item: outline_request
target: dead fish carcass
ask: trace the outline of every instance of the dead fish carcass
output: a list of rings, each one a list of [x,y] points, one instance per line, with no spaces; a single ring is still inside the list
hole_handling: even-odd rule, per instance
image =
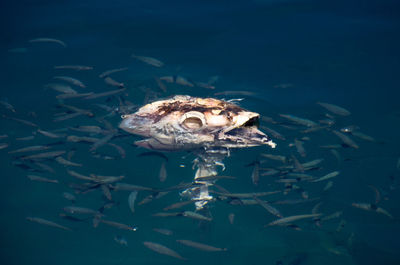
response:
[[[210,146],[224,147],[228,148],[247,147],[262,145],[270,145],[273,149],[276,145],[271,139],[257,128],[259,119],[259,114],[245,110],[238,106],[232,103],[212,98],[199,98],[179,95],[170,99],[157,101],[146,105],[141,108],[135,113],[122,116],[123,120],[120,125],[120,128],[130,133],[146,137],[146,139],[135,143],[138,145],[149,149],[170,151],[177,150],[187,150]]]

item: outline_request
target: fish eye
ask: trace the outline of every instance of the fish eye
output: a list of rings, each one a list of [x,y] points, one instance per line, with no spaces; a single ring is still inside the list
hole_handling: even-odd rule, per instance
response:
[[[186,119],[182,122],[182,125],[188,129],[194,130],[195,129],[200,129],[203,125],[202,120],[200,118],[194,117],[190,117]]]
[[[184,128],[188,130],[197,130],[201,128],[206,124],[204,116],[204,114],[200,112],[196,111],[192,111],[188,112],[181,116],[180,125]]]

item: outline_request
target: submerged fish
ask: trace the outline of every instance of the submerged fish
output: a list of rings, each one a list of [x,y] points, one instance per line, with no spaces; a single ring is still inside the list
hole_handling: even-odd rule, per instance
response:
[[[26,217],[26,219],[32,222],[34,222],[45,225],[57,228],[68,231],[72,231],[73,230],[69,228],[56,223],[48,220],[42,219],[44,218],[34,217]]]
[[[335,114],[343,116],[347,116],[351,114],[349,111],[343,108],[333,104],[318,102],[317,104],[323,107],[329,111]]]
[[[33,175],[29,175],[27,176],[30,180],[35,181],[43,182],[52,183],[59,183],[58,180],[54,179],[49,179],[44,177]]]
[[[131,211],[133,214],[135,211],[135,204],[134,206],[137,197],[138,191],[134,190],[136,191],[133,191],[129,194],[128,199],[128,204]]]
[[[156,67],[160,67],[164,66],[164,63],[161,61],[155,58],[151,57],[141,56],[133,54],[132,53],[131,57],[136,59],[145,63]]]
[[[123,246],[127,246],[126,247],[128,246],[128,242],[127,242],[126,238],[116,235],[118,236],[114,236],[114,241]]]
[[[38,43],[43,42],[54,43],[59,44],[64,47],[67,47],[66,43],[60,40],[52,38],[48,38],[47,37],[43,38],[37,38],[29,40],[30,43]]]
[[[176,240],[176,241],[184,245],[198,249],[203,251],[214,252],[223,251],[227,251],[227,248],[220,248],[208,245],[202,243],[196,242],[189,240],[178,240],[180,239]]]
[[[308,218],[312,218],[321,216],[323,214],[306,214],[304,215],[299,215],[291,216],[279,219],[269,223],[269,224],[265,225],[267,226],[280,225],[284,225],[289,223],[295,221]]]
[[[312,182],[318,182],[333,178],[333,177],[337,177],[335,176],[339,175],[340,172],[338,171],[334,171],[322,177],[311,181]]]
[[[148,248],[160,254],[166,255],[169,256],[182,260],[187,260],[184,258],[175,251],[160,244],[152,242],[146,241],[142,243]]]

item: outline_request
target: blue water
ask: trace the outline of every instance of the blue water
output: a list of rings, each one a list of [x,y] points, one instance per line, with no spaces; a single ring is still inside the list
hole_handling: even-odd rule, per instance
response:
[[[0,99],[13,105],[16,113],[0,105],[1,122],[0,135],[8,135],[0,141],[9,145],[0,151],[2,187],[0,198],[0,264],[8,264],[191,264],[400,264],[399,188],[400,168],[396,165],[400,156],[400,107],[399,103],[400,67],[400,4],[396,1],[308,1],[304,0],[210,1],[17,1],[1,3],[0,78]],[[167,182],[160,183],[158,176],[162,158],[154,156],[137,156],[147,150],[132,146],[137,136],[116,137],[110,141],[124,148],[127,157],[121,159],[115,149],[101,146],[98,153],[117,157],[111,160],[92,157],[89,144],[67,142],[65,138],[52,149],[75,151],[71,159],[84,167],[65,167],[52,160],[42,162],[53,168],[55,173],[29,171],[15,166],[21,160],[8,152],[25,146],[44,145],[60,141],[37,134],[37,129],[9,119],[18,118],[34,122],[43,130],[72,135],[83,135],[64,128],[82,125],[99,125],[96,118],[109,114],[91,104],[98,103],[118,108],[116,96],[94,100],[67,99],[63,103],[94,111],[95,117],[80,116],[61,122],[53,122],[54,114],[66,111],[57,106],[56,92],[44,87],[58,75],[72,76],[85,83],[87,88],[72,87],[80,92],[103,92],[111,90],[98,76],[102,71],[128,66],[128,70],[111,76],[127,86],[127,94],[122,97],[138,106],[147,103],[145,90],[157,91],[157,96],[149,99],[166,98],[178,94],[225,99],[244,98],[240,103],[242,107],[288,124],[279,114],[289,114],[317,121],[325,118],[325,111],[316,101],[328,102],[348,109],[353,114],[345,117],[336,116],[335,130],[350,125],[358,125],[361,132],[374,137],[373,143],[350,135],[361,148],[339,148],[340,162],[322,145],[341,144],[340,139],[327,130],[304,134],[302,126],[289,129],[278,124],[260,123],[284,134],[286,140],[273,139],[278,144],[275,150],[265,147],[234,150],[224,161],[226,170],[220,174],[237,177],[235,180],[221,180],[216,182],[231,192],[258,192],[284,189],[284,185],[276,182],[277,176],[262,176],[257,187],[251,181],[252,166],[245,166],[260,158],[260,153],[270,153],[289,157],[294,153],[302,163],[319,158],[324,159],[319,170],[306,172],[318,178],[337,169],[341,174],[332,179],[333,187],[324,193],[326,181],[318,183],[296,182],[314,201],[286,205],[272,204],[285,216],[308,214],[318,202],[322,202],[320,210],[324,217],[341,210],[342,216],[323,222],[320,228],[310,219],[295,222],[302,231],[280,226],[263,227],[277,218],[258,205],[232,205],[222,200],[210,204],[213,221],[207,224],[180,217],[161,218],[152,216],[166,206],[181,200],[178,190],[144,205],[137,205],[133,215],[129,210],[126,191],[111,191],[116,205],[104,211],[108,219],[139,227],[136,232],[122,230],[102,224],[93,229],[91,219],[81,222],[74,222],[58,217],[70,203],[63,198],[62,192],[75,193],[67,184],[85,182],[69,176],[66,170],[71,169],[86,175],[125,175],[124,182],[155,188],[164,188],[191,181],[194,173],[192,166],[193,155],[186,152],[167,153]],[[167,84],[167,93],[158,89],[153,77],[166,75],[180,75],[194,82],[207,82],[211,77],[219,76],[214,89]],[[86,194],[77,194],[77,205],[97,209],[106,203],[98,189]],[[156,242],[173,249],[189,261],[182,261],[153,252],[143,245],[144,241]],[[175,239],[186,239],[226,248],[227,252],[208,253],[179,244]],[[393,217],[352,207],[353,202],[375,203],[373,185],[382,196],[377,205],[390,213]],[[26,221],[27,216],[40,217],[71,228],[71,232]],[[161,68],[150,66],[131,58],[132,53],[157,58],[166,64]],[[280,194],[264,198],[270,202],[302,198],[300,192],[292,191],[287,195]],[[310,138],[304,141],[307,157],[300,157],[290,143],[305,136]],[[54,65],[87,65],[95,68],[89,71],[55,70]],[[60,39],[67,44],[66,48],[54,43],[30,43],[29,40],[43,37]],[[60,184],[35,182],[26,178],[29,174],[58,179]],[[213,94],[226,91],[250,91],[254,96],[217,96]],[[172,236],[161,235],[151,229],[158,227],[174,231]],[[127,239],[128,247],[120,245],[113,239],[117,234]],[[118,114],[106,119],[116,128],[121,120]],[[279,167],[279,162],[266,160],[261,167]],[[34,140],[22,141],[16,138],[35,135]],[[235,222],[230,224],[227,217],[231,213],[235,213]],[[149,192],[139,192],[137,201],[142,200]],[[337,231],[340,221],[345,221],[344,229]],[[194,210],[193,206],[186,206],[185,210]]]

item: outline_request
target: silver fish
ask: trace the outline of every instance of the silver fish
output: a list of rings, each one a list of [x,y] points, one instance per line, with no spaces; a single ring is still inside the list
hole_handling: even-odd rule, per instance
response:
[[[170,229],[158,228],[153,228],[152,230],[161,234],[169,236],[173,234],[173,231],[169,230]]]
[[[318,125],[318,124],[308,119],[302,118],[289,114],[279,114],[279,116],[280,116],[287,119],[292,122],[296,124],[308,127],[314,127]]]
[[[148,248],[160,254],[166,255],[169,256],[182,260],[187,260],[184,258],[175,251],[160,244],[152,242],[146,241],[142,243]]]
[[[83,165],[81,164],[75,163],[65,159],[63,157],[59,156],[55,158],[56,161],[62,165],[67,166],[75,166],[80,167]]]
[[[136,59],[145,63],[156,67],[160,67],[164,66],[164,63],[161,61],[155,58],[151,57],[141,56],[133,54],[132,53],[131,57]]]
[[[335,176],[339,175],[340,172],[338,171],[334,171],[330,173],[329,173],[326,175],[317,179],[310,181],[313,182],[318,182],[333,178],[333,177],[337,177]]]
[[[45,38],[37,38],[29,40],[30,43],[39,43],[43,42],[54,43],[59,44],[64,47],[67,47],[66,43],[62,41],[57,39],[44,37]]]
[[[29,175],[27,176],[30,180],[35,181],[50,183],[59,183],[58,180],[53,179],[49,179],[44,177],[33,175]]]
[[[160,182],[164,182],[166,179],[167,178],[166,163],[165,161],[162,161],[159,173],[159,178]]]
[[[266,225],[267,226],[280,225],[284,225],[289,223],[295,221],[308,218],[312,218],[321,216],[323,214],[307,214],[303,215],[296,215],[283,218],[273,221]]]
[[[99,75],[100,78],[104,78],[114,73],[115,73],[128,70],[128,68],[126,67],[122,68],[120,68],[108,70],[103,72]]]
[[[227,251],[227,249],[225,248],[220,248],[208,245],[202,243],[196,242],[189,240],[178,240],[180,239],[176,240],[176,241],[184,245],[198,249],[203,251],[214,252],[223,251]]]
[[[133,191],[129,194],[128,199],[128,204],[130,209],[133,214],[135,210],[135,201],[137,197],[138,191]]]
[[[184,211],[182,215],[185,217],[186,217],[198,220],[205,221],[212,221],[212,218],[204,216],[205,215],[200,214],[190,211]]]
[[[353,148],[358,149],[359,147],[351,138],[338,131],[334,130],[332,132],[343,141],[343,143]]]
[[[54,66],[54,69],[64,69],[80,71],[91,70],[93,70],[93,67],[89,66],[79,65],[57,65],[59,66]]]
[[[329,111],[335,114],[343,116],[347,116],[351,114],[349,111],[343,108],[333,104],[325,103],[321,102],[317,102],[317,104],[323,107]]]
[[[75,78],[67,76],[56,76],[52,78],[55,78],[53,79],[61,80],[74,85],[82,88],[86,88],[86,86],[79,80]]]
[[[121,229],[131,231],[137,231],[137,227],[132,226],[128,225],[113,221],[101,219],[99,219],[99,222]]]
[[[73,231],[70,228],[66,227],[51,221],[43,219],[44,218],[34,217],[26,217],[26,219],[32,222],[34,222],[45,225],[57,228],[68,231]]]

